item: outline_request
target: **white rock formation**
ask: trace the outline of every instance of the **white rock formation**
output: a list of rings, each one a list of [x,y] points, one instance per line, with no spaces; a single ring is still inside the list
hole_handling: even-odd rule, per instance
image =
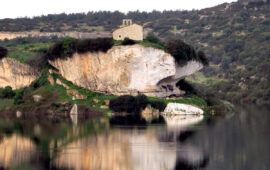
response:
[[[2,87],[10,86],[14,89],[23,88],[21,87],[29,86],[31,83],[33,81],[40,76],[40,72],[38,70],[31,67],[27,65],[21,63],[13,59],[7,58],[2,58],[4,59],[0,59],[0,87],[4,88]]]
[[[174,103],[169,103],[165,109],[164,112],[164,114],[181,115],[199,115],[204,113],[203,110],[197,107],[190,105],[186,104]]]
[[[44,98],[42,96],[38,95],[33,95],[33,98],[35,102],[39,102]]]
[[[118,95],[122,95],[126,94],[135,95],[139,93],[142,93],[149,96],[164,97],[173,95],[178,96],[184,93],[174,86],[179,80],[196,72],[204,66],[196,61],[189,61],[186,66],[181,67],[177,65],[174,59],[170,54],[166,53],[162,50],[146,47],[139,45],[133,45],[131,46],[116,46],[109,50],[105,53],[101,52],[95,53],[74,54],[71,58],[63,59],[57,59],[53,61],[49,61],[53,66],[57,68],[63,77],[77,85],[94,91]]]

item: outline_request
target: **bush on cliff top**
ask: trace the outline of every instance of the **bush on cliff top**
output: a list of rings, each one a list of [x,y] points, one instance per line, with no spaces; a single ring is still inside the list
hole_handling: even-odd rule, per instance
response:
[[[121,44],[124,45],[132,45],[136,44],[136,41],[133,40],[129,38],[125,38],[122,42]]]
[[[152,33],[151,33],[149,34],[148,34],[146,38],[145,37],[144,42],[147,42],[157,44],[161,46],[162,47],[164,47],[165,46],[163,41],[161,40],[156,36]]]
[[[179,39],[170,39],[166,44],[166,51],[172,55],[178,63],[182,65],[191,60],[196,60],[206,65],[208,64],[208,61],[205,55],[202,51],[200,51],[197,53],[194,48],[190,45],[187,44],[183,41]]]
[[[0,46],[0,59],[1,59],[7,56],[8,52],[9,51],[5,48]]]
[[[47,54],[46,54],[49,59],[53,60],[59,58],[65,58],[70,57],[76,52],[80,53],[89,52],[97,52],[99,51],[106,52],[113,46],[113,42],[112,38],[105,38],[89,39],[79,40],[71,38],[65,38],[65,39],[61,41],[57,41],[48,51]]]
[[[38,52],[38,53],[30,57],[26,60],[26,63],[31,66],[41,70],[43,68],[47,65],[48,65],[48,61],[47,59],[46,52]]]
[[[46,54],[46,58],[53,60],[59,58],[65,58],[70,57],[76,52],[80,53],[91,52],[99,52],[97,51],[107,52],[115,43],[112,38],[106,38],[88,39],[80,40],[72,38],[65,38],[64,40],[58,41],[48,50]],[[208,61],[204,53],[205,52],[200,51],[197,53],[194,48],[190,45],[186,44],[186,43],[179,39],[170,39],[166,44],[164,49],[174,57],[176,61],[180,64],[184,64],[188,61],[192,60],[196,60],[206,65],[208,64]],[[153,35],[148,35],[145,40],[141,42],[132,40],[128,38],[121,42],[121,45],[132,45],[137,43],[144,44],[144,43],[155,44],[163,48],[165,44],[161,40]]]

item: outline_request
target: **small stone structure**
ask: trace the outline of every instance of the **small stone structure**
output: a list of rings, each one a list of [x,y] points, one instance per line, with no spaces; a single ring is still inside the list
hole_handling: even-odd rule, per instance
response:
[[[133,24],[131,19],[124,19],[120,28],[116,30],[112,33],[114,41],[115,40],[125,40],[123,39],[128,38],[134,40],[143,40],[143,28],[142,26],[137,24]]]

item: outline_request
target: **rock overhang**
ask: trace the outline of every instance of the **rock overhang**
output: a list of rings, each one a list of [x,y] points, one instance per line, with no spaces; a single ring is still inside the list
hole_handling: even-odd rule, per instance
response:
[[[57,59],[48,62],[60,71],[59,72],[63,77],[77,85],[93,91],[118,95],[135,95],[139,93],[149,96],[161,97],[178,96],[184,93],[176,87],[176,83],[181,79],[194,73],[201,69],[204,66],[199,62],[194,60],[187,62],[187,64],[180,67],[172,56],[162,50],[135,44],[136,45],[119,46],[115,46],[106,52],[107,53],[101,52],[92,53],[90,52],[82,54],[75,53],[72,57],[65,59]]]

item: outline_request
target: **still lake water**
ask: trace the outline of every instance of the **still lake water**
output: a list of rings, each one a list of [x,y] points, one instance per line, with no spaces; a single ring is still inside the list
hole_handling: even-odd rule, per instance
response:
[[[166,124],[153,125],[136,127],[134,126],[117,126],[110,124],[109,120],[105,118],[101,118],[75,123],[69,123],[44,121],[8,120],[0,119],[0,169],[68,169],[81,170],[86,169],[103,170],[155,170],[188,169],[231,170],[265,170],[270,169],[270,110],[256,107],[244,110],[240,109],[234,114],[225,117],[212,119],[201,116],[184,116],[164,117]]]

